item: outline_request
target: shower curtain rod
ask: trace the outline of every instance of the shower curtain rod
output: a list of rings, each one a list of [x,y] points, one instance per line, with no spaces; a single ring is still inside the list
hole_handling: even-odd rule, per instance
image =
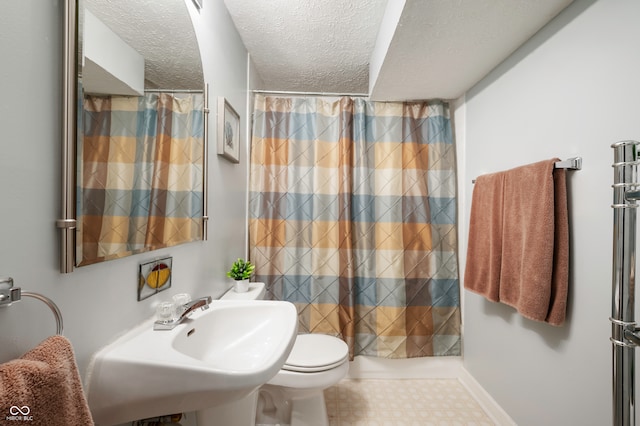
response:
[[[340,96],[359,97],[369,97],[369,94],[363,93],[346,93],[324,92],[308,92],[288,91],[266,90],[252,90],[253,93],[267,94],[282,95],[287,95],[310,96],[335,96],[342,97]]]
[[[180,89],[145,89],[144,92],[147,93],[165,92],[176,93],[204,93],[204,90],[200,90]]]

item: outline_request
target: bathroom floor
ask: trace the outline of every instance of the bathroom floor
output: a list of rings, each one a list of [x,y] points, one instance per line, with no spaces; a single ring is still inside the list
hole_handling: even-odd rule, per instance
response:
[[[429,425],[446,426],[452,425],[477,426],[494,426],[492,421],[462,384],[456,379],[384,380],[362,380],[346,379],[325,391],[325,398],[331,426],[425,426]]]

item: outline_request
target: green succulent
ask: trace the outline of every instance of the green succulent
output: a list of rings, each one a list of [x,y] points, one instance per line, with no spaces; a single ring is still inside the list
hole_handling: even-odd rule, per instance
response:
[[[250,261],[239,258],[232,264],[231,269],[227,272],[227,276],[235,280],[242,280],[249,279],[254,271],[255,267]]]

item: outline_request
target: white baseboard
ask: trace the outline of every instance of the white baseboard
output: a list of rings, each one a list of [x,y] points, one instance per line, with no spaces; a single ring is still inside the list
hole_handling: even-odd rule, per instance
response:
[[[458,378],[460,369],[462,368],[462,357],[433,357],[398,359],[389,359],[361,356],[356,356],[354,361],[350,362],[349,372],[347,378],[354,379],[425,379],[448,378]]]
[[[458,379],[461,383],[467,389],[497,426],[518,426],[511,418],[496,402],[489,394],[475,379],[463,366],[459,370],[459,374]]]

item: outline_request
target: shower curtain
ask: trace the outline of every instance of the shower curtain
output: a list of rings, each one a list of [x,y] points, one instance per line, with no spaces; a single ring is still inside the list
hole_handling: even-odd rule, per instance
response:
[[[270,298],[294,302],[299,313],[299,331],[329,334],[341,337],[350,346],[350,356],[367,355],[389,358],[460,355],[460,322],[456,224],[455,171],[455,153],[447,104],[440,102],[383,103],[354,98],[271,97],[258,95],[255,102],[251,155],[249,212],[250,258],[256,265],[256,281],[265,281]]]
[[[141,97],[85,95],[83,106],[83,138],[79,148],[78,181],[79,243],[80,264],[87,264],[153,248],[158,248],[200,239],[203,211],[203,94],[148,93]]]

